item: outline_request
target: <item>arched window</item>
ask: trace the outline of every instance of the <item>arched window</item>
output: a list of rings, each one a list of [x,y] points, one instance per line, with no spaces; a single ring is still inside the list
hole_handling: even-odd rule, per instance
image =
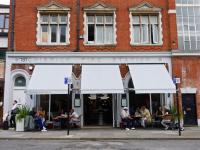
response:
[[[26,80],[23,76],[20,76],[16,77],[14,85],[16,87],[22,87],[26,86]]]

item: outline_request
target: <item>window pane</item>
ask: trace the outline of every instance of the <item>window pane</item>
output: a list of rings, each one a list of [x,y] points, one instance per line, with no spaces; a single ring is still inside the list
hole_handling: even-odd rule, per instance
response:
[[[105,26],[105,43],[113,43],[113,26]]]
[[[9,18],[5,18],[5,28],[7,28],[8,30],[9,26]]]
[[[88,27],[88,41],[94,41],[94,24],[89,24]]]
[[[153,24],[158,24],[158,17],[156,16],[150,16],[150,23]]]
[[[0,15],[0,28],[4,28],[4,15]]]
[[[139,17],[140,16],[134,16],[132,17],[133,23],[134,24],[140,24]]]
[[[51,25],[51,42],[57,42],[57,25]]]
[[[133,28],[133,39],[134,43],[140,43],[140,26],[138,25],[134,25]]]
[[[149,20],[148,22],[148,16],[141,16],[141,23],[144,24],[148,24]]]
[[[96,26],[96,42],[99,43],[104,43],[104,31],[103,33],[104,27],[102,26]]]
[[[60,22],[63,23],[67,23],[67,16],[65,15],[61,15],[60,18]]]
[[[46,23],[49,21],[49,16],[47,15],[42,15],[41,18],[41,22]]]
[[[178,46],[180,50],[184,50],[184,48],[183,37],[182,36],[178,36]]]
[[[190,42],[188,41],[183,42],[185,43],[185,50],[190,50]]]
[[[149,43],[149,34],[147,33],[149,33],[148,29],[148,25],[142,25],[142,31],[141,29],[142,33],[142,43]]]
[[[159,34],[158,25],[152,25],[152,43],[155,44],[159,42]]]
[[[103,21],[103,18],[105,17],[101,16],[96,16],[96,21],[97,23],[101,23],[102,25]]]
[[[53,23],[57,23],[57,18],[59,18],[55,15],[51,16],[51,22]]]
[[[112,24],[113,22],[113,16],[105,16],[105,23],[109,23]]]
[[[26,81],[24,77],[20,76],[16,78],[15,81],[14,85],[18,87],[22,87],[26,86]]]
[[[88,16],[87,18],[87,22],[90,23],[92,23],[93,25],[94,21],[94,16]]]
[[[60,25],[60,42],[64,43],[65,41],[66,43],[66,25]]]
[[[42,42],[46,42],[44,43],[48,42],[48,27],[49,26],[45,25],[40,26],[42,27]]]

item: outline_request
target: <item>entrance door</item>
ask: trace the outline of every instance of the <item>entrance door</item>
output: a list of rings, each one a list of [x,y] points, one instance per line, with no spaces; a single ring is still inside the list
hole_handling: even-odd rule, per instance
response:
[[[96,95],[92,96],[88,95],[84,95],[84,123],[87,127],[87,125],[96,126],[108,126],[106,125],[112,126],[113,121],[112,106],[112,95],[108,95],[107,97],[100,95]]]
[[[184,124],[187,125],[197,125],[197,118],[196,105],[195,94],[183,94],[182,97],[182,101],[184,116]]]

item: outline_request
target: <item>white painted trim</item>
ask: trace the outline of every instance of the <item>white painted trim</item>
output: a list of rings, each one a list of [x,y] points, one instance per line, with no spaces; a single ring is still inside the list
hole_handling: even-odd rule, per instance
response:
[[[100,52],[81,52],[73,53],[65,52],[61,53],[35,52],[8,52],[7,55],[7,60],[13,63],[18,64],[61,64],[59,63],[66,64],[124,64],[145,63],[170,63],[171,61],[171,53],[169,52],[126,52],[128,53],[120,52],[115,52],[117,53],[109,52],[102,53]]]
[[[200,6],[200,4],[176,4],[176,6],[186,7],[189,6],[189,7]]]
[[[197,88],[187,87],[183,87],[185,88],[180,88],[182,94],[196,94],[197,92]]]
[[[198,126],[200,127],[200,119],[197,119]]]
[[[169,9],[168,12],[168,14],[176,14],[176,10],[174,9]]]
[[[174,51],[172,51],[172,56],[200,56],[200,51],[199,50],[193,51],[187,51],[181,50],[183,51],[176,50]]]

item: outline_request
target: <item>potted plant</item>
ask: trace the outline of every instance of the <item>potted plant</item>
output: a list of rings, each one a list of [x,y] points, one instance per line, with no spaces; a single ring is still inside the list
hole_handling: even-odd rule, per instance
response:
[[[29,113],[30,112],[30,108],[26,107],[28,106],[23,105],[19,107],[17,111],[16,120],[16,131],[24,131],[24,120]]]

